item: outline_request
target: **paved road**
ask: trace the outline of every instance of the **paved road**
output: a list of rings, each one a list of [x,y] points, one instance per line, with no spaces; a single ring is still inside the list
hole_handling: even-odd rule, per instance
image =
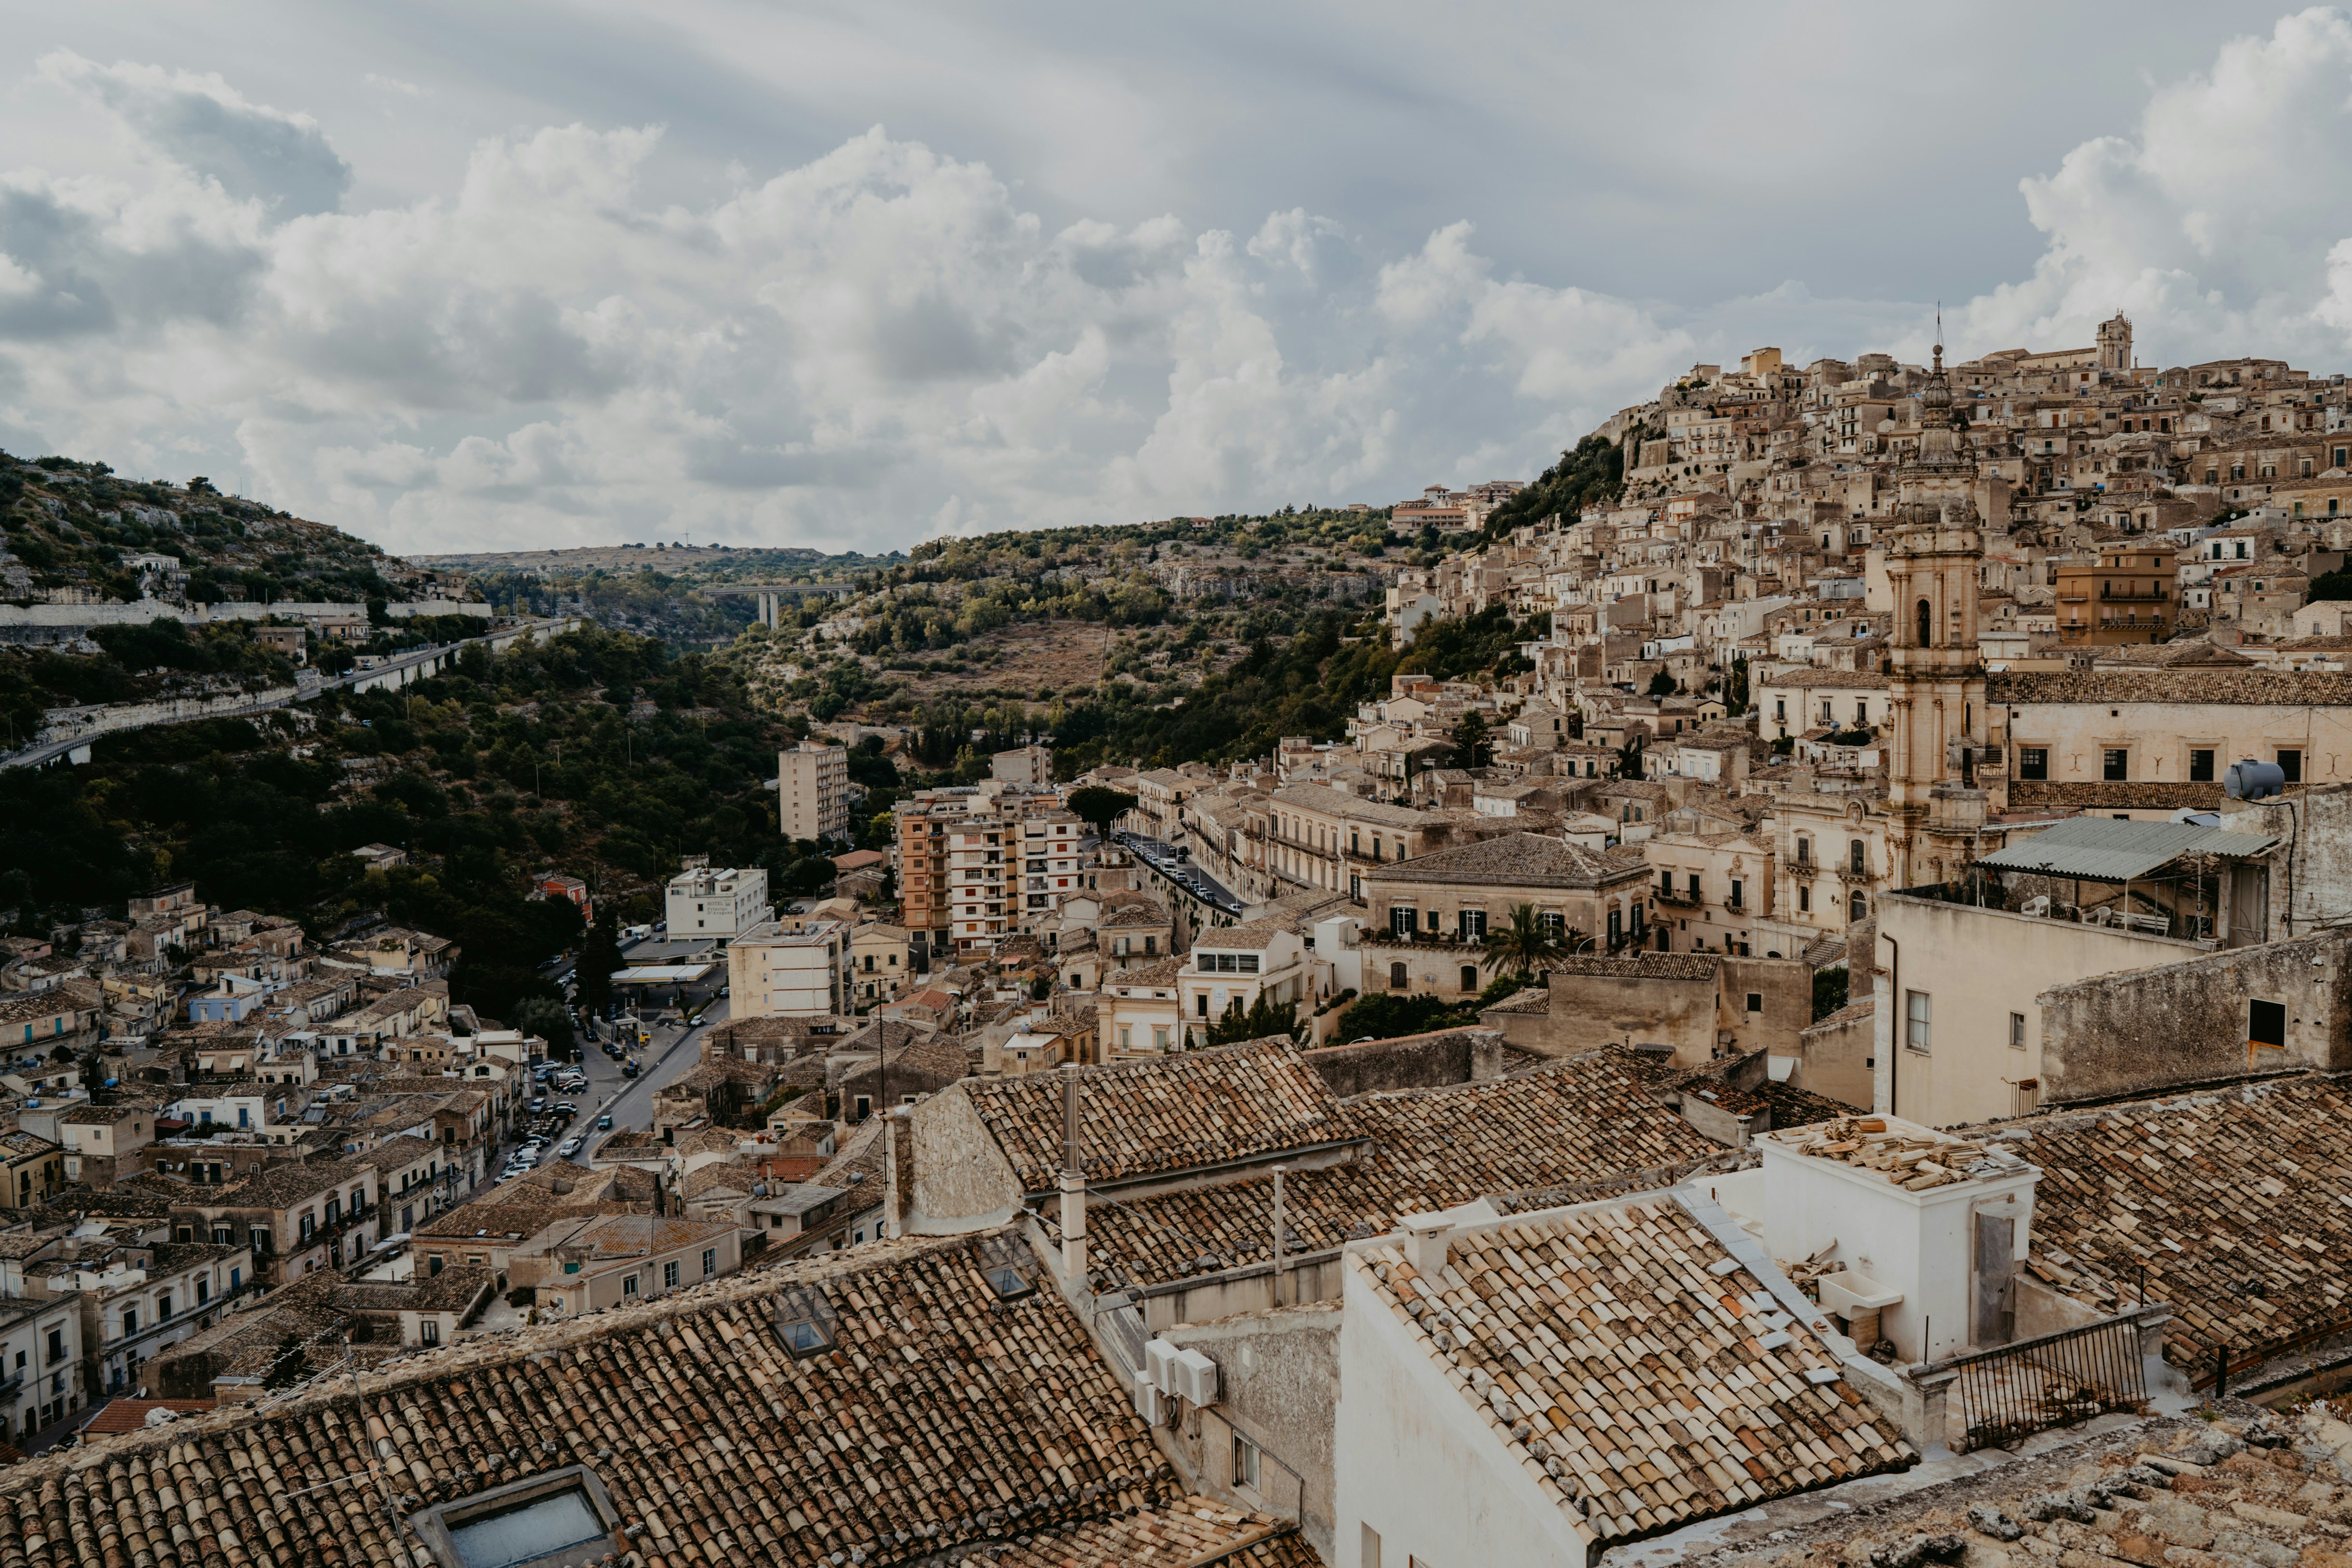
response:
[[[1129,834],[1129,846],[1171,877],[1175,870],[1181,870],[1198,878],[1211,892],[1202,901],[1224,913],[1238,916],[1246,909],[1245,904],[1220,883],[1197,863],[1189,861],[1178,862],[1171,848],[1160,841],[1139,834]]]
[[[356,669],[323,679],[316,689],[233,705],[202,716],[182,718],[162,718],[148,723],[68,737],[0,757],[0,768],[45,765],[100,738],[204,719],[250,716],[278,709],[363,682],[382,682],[390,675],[438,657],[454,661],[457,652],[467,645],[513,640],[520,634],[559,632],[577,621],[574,617],[530,621],[519,627],[507,627],[478,637],[404,652],[370,669]]]
[[[651,1099],[656,1090],[677,1079],[699,1062],[699,1039],[708,1028],[728,1020],[730,1005],[728,998],[718,998],[692,1029],[682,1030],[666,1023],[652,1025],[653,1041],[639,1054],[643,1071],[635,1082],[622,1077],[618,1064],[592,1047],[587,1063],[591,1084],[588,1094],[574,1097],[583,1113],[577,1125],[586,1128],[590,1141],[580,1158],[589,1162],[604,1135],[593,1131],[596,1116],[608,1113],[614,1117],[614,1131],[651,1127]]]

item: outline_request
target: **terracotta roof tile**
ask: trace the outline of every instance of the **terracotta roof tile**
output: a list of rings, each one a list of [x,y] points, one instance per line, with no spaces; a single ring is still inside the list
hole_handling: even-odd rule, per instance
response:
[[[1391,1228],[1397,1214],[1444,1209],[1486,1196],[1603,1178],[1702,1159],[1724,1152],[1670,1110],[1652,1100],[1632,1076],[1604,1057],[1590,1057],[1548,1065],[1524,1076],[1452,1087],[1368,1095],[1344,1103],[1348,1124],[1374,1142],[1353,1160],[1323,1169],[1293,1172],[1286,1177],[1286,1218],[1296,1252],[1319,1251]],[[1151,1284],[1271,1259],[1272,1180],[1269,1176],[1089,1206],[1087,1223],[1093,1254],[1139,1284]]]
[[[1357,1136],[1334,1093],[1285,1040],[1265,1040],[1119,1066],[1083,1069],[1079,1075],[1084,1103],[1084,1166],[1090,1178],[1103,1180],[1213,1165]],[[1053,1189],[1062,1159],[1061,1075],[1045,1073],[963,1084],[972,1104],[1009,1160],[1025,1192]]]
[[[1837,1481],[1909,1468],[1919,1456],[1842,1376],[1816,1383],[1809,1375],[1837,1371],[1841,1361],[1796,1317],[1750,1304],[1763,1285],[1732,1256],[1679,1204],[1664,1197],[1525,1218],[1455,1234],[1435,1279],[1418,1273],[1395,1244],[1350,1252],[1348,1260],[1516,1457],[1532,1460],[1548,1494],[1578,1508],[1602,1541],[1631,1539]]]
[[[2352,1086],[2326,1078],[2299,1077],[2237,1089],[2108,1106],[2095,1112],[2010,1123],[1992,1134],[2043,1171],[2036,1190],[2032,1270],[2064,1293],[2109,1311],[2135,1301],[2143,1267],[2148,1301],[2170,1303],[2178,1316],[2166,1331],[2166,1355],[2200,1382],[2210,1378],[2216,1349],[2227,1344],[2234,1359],[2260,1357],[2352,1328]]]
[[[1170,1519],[1180,1495],[1119,1378],[1096,1355],[1084,1323],[1054,1289],[1003,1302],[978,1271],[974,1240],[878,1244],[831,1258],[780,1265],[622,1310],[418,1354],[285,1397],[108,1438],[0,1473],[0,1563],[79,1568],[222,1563],[266,1568],[424,1563],[414,1536],[387,1519],[579,1463],[606,1485],[648,1568],[750,1563],[808,1568],[856,1556],[877,1568],[1029,1536],[1034,1564],[1055,1563],[1054,1533],[1070,1526],[1107,1565],[1124,1529],[1145,1541],[1156,1514],[1178,1540],[1208,1525]],[[834,1349],[794,1359],[781,1338],[780,1317],[814,1310],[830,1321]],[[1297,1557],[1236,1558],[1293,1568]]]

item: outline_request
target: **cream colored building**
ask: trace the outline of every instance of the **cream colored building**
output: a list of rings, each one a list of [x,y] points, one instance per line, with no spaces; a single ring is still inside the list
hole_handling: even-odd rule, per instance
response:
[[[910,974],[908,964],[909,938],[906,928],[877,921],[854,927],[850,941],[852,994],[859,1009],[896,999]]]
[[[1654,924],[1666,933],[1664,950],[1676,952],[1718,952],[1741,956],[1761,956],[1766,947],[1759,938],[1773,913],[1775,870],[1770,834],[1760,829],[1753,833],[1672,833],[1654,835],[1642,846],[1654,882]]]
[[[769,920],[742,932],[727,949],[732,1017],[818,1017],[845,1013],[855,994],[851,967],[852,939],[849,927],[842,922],[824,919],[790,931]]]
[[[780,810],[780,831],[785,838],[795,840],[845,839],[850,835],[849,783],[845,747],[814,742],[804,742],[779,752],[778,792]]]
[[[539,1311],[571,1317],[612,1307],[625,1306],[722,1278],[740,1266],[740,1231],[732,1223],[711,1223],[655,1215],[606,1215],[559,1220],[515,1249],[509,1259],[509,1276],[516,1289],[532,1289]]]
[[[1269,921],[1202,931],[1195,938],[1188,960],[1177,977],[1188,1045],[1205,1046],[1208,1033],[1236,1006],[1246,1015],[1263,998],[1275,1007],[1295,1006],[1308,994],[1305,946],[1298,934],[1276,923]]]
[[[1165,1055],[1182,1047],[1182,1029],[1179,977],[1185,962],[1172,956],[1108,973],[1097,999],[1104,1059],[1109,1061]]]

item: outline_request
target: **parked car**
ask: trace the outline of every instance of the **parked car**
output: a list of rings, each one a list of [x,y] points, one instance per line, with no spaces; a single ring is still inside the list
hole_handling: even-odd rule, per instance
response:
[[[633,1079],[638,1077],[640,1069],[636,1061],[633,1059],[624,1062],[622,1071],[625,1078]]]

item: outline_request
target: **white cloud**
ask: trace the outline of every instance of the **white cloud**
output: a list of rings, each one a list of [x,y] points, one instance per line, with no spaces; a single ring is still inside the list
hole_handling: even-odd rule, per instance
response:
[[[1282,200],[1223,228],[1147,207],[1116,215],[1031,199],[1014,173],[877,127],[768,172],[683,155],[659,124],[555,123],[480,139],[462,161],[375,195],[309,116],[259,102],[221,77],[60,52],[43,57],[36,84],[110,124],[124,155],[100,171],[0,170],[0,427],[136,472],[201,473],[407,550],[668,536],[881,548],[957,531],[1412,495],[1426,483],[1528,475],[1595,423],[1689,366],[1775,343],[1797,361],[1880,347],[1924,357],[1931,317],[1920,302],[1815,293],[1804,256],[1780,257],[1731,298],[1635,298],[1501,265],[1471,223],[1442,213],[1406,246],[1364,237],[1370,225]],[[2220,47],[2203,69],[2152,89],[2128,133],[2090,138],[2023,187],[2022,214],[2044,247],[2030,273],[1951,310],[1954,350],[2080,341],[2118,305],[2137,318],[2144,351],[2171,363],[2252,348],[2319,361],[2352,344],[2352,21],[2316,10]],[[416,98],[398,78],[368,76],[377,93]]]
[[[362,79],[368,85],[414,99],[424,99],[433,96],[431,90],[417,84],[379,73],[370,72],[364,74]]]
[[[2175,364],[2240,353],[2278,353],[2303,361],[2342,353],[2351,340],[2340,247],[2352,224],[2352,20],[2336,7],[2316,7],[2281,17],[2268,34],[2227,41],[2208,68],[2153,89],[2134,134],[2096,137],[2074,148],[2053,173],[2021,182],[2029,216],[2047,244],[2031,277],[1973,299],[1961,319],[1978,348],[2089,340],[2094,324],[2121,308],[2133,315],[2143,356]]]

